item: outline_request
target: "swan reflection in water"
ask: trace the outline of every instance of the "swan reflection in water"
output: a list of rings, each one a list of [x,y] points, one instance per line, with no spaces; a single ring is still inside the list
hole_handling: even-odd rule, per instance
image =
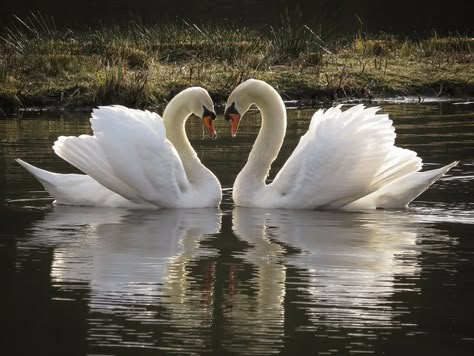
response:
[[[92,344],[99,345],[110,342],[132,347],[139,345],[152,345],[157,339],[185,337],[189,339],[188,347],[198,350],[203,340],[192,341],[188,334],[191,321],[196,320],[206,329],[212,318],[212,283],[202,285],[192,277],[191,268],[195,268],[190,262],[214,254],[211,249],[199,249],[200,241],[219,231],[221,224],[221,212],[217,209],[170,209],[155,211],[142,211],[56,206],[53,211],[34,227],[34,237],[28,243],[48,245],[54,247],[51,277],[53,285],[66,292],[88,287],[88,338]],[[172,335],[157,336],[153,334],[161,322],[175,330]],[[212,266],[198,266],[212,274]],[[133,340],[129,345],[125,339]]]
[[[233,212],[233,228],[236,235],[250,245],[241,258],[255,268],[250,284],[257,288],[257,294],[249,297],[243,288],[237,290],[232,310],[233,326],[236,333],[246,333],[252,326],[257,329],[258,334],[280,336],[288,329],[289,315],[295,315],[296,309],[303,310],[306,319],[296,328],[308,323],[321,332],[320,326],[329,328],[386,327],[396,327],[395,317],[404,311],[401,305],[399,309],[390,298],[398,290],[414,289],[414,284],[397,285],[396,276],[409,275],[411,283],[419,277],[420,271],[417,238],[422,234],[428,233],[429,228],[412,221],[409,213],[380,211],[368,212],[333,212],[298,210],[235,208]],[[297,290],[292,293],[292,297],[287,296],[290,290]],[[256,324],[255,320],[266,320]]]
[[[397,291],[412,290],[420,273],[418,239],[422,235],[433,236],[437,233],[428,226],[412,220],[410,212],[327,212],[295,210],[236,208],[232,211],[232,227],[227,223],[221,226],[221,211],[217,209],[173,209],[152,212],[58,206],[43,221],[36,223],[30,244],[46,244],[54,247],[51,275],[53,284],[60,289],[73,291],[78,288],[87,290],[85,298],[88,305],[88,340],[94,345],[113,343],[131,347],[136,346],[200,352],[209,349],[217,332],[225,350],[238,352],[244,346],[248,353],[273,350],[283,347],[289,320],[298,327],[310,325],[316,329],[322,326],[336,328],[372,326],[396,327],[396,317],[407,310],[393,297]],[[397,281],[397,276],[409,276],[403,283]],[[260,341],[249,343],[249,338]]]

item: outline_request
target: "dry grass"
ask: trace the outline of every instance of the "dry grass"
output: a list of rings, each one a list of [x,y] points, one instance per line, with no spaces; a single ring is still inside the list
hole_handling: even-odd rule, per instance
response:
[[[292,22],[291,17],[283,18],[281,27],[256,30],[245,28],[230,28],[219,26],[200,26],[183,22],[179,24],[147,27],[132,23],[124,27],[111,27],[79,31],[57,30],[54,26],[54,21],[38,14],[33,14],[28,19],[18,19],[15,26],[0,30],[0,104],[5,112],[22,106],[59,106],[69,108],[115,103],[138,107],[161,106],[181,89],[195,84],[207,88],[217,101],[224,99],[237,84],[250,77],[265,79],[277,87],[286,98],[314,98],[328,100],[349,96],[368,97],[376,95],[473,95],[474,68],[472,64],[474,39],[460,36],[439,37],[435,34],[429,38],[414,40],[387,35],[369,36],[358,33],[353,39],[340,39],[327,43],[309,26]]]

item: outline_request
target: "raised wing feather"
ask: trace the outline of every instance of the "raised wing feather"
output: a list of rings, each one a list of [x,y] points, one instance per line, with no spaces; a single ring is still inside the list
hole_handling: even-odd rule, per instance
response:
[[[118,106],[99,107],[93,111],[91,122],[94,136],[83,135],[79,137],[60,137],[53,147],[57,154],[111,190],[135,202],[146,201],[161,207],[172,207],[179,198],[183,190],[187,189],[189,185],[182,163],[177,152],[165,136],[165,128],[159,115],[146,111],[136,110]]]
[[[390,175],[379,182],[375,180],[394,145],[395,135],[393,126],[387,115],[376,114],[378,108],[366,108],[362,105],[358,105],[342,112],[339,107],[331,108],[326,111],[320,110],[314,114],[308,131],[301,139],[295,150],[269,187],[273,192],[278,191],[281,201],[288,207],[311,208],[338,208],[376,190],[384,182],[390,181]]]

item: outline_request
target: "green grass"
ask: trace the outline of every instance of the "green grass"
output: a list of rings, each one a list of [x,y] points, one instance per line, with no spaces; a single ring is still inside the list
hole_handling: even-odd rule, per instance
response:
[[[283,17],[280,26],[257,29],[179,23],[151,26],[130,23],[123,27],[106,27],[76,31],[55,29],[54,20],[33,12],[29,18],[17,20],[13,26],[0,29],[0,107],[5,112],[14,111],[20,107],[38,106],[42,107],[87,108],[102,104],[122,104],[137,107],[152,107],[161,106],[180,90],[189,86],[198,85],[205,87],[217,101],[223,101],[233,88],[247,78],[260,78],[272,83],[286,98],[331,100],[346,97],[365,97],[395,95],[446,95],[471,96],[474,92],[474,70],[473,61],[474,39],[461,36],[440,37],[435,34],[428,38],[414,40],[385,34],[375,36],[359,33],[352,38],[337,38],[326,42],[312,26],[294,21],[289,16]]]

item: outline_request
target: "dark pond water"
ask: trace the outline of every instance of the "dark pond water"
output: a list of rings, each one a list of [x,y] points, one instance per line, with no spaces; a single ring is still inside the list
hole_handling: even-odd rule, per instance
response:
[[[459,158],[462,163],[415,201],[408,210],[363,212],[333,212],[247,209],[232,207],[230,186],[245,161],[259,125],[259,115],[250,115],[243,120],[239,136],[231,141],[226,121],[218,120],[219,139],[214,141],[204,139],[201,124],[197,119],[188,122],[188,131],[201,159],[221,180],[225,189],[221,209],[142,211],[52,206],[52,200],[35,180],[13,161],[17,156],[45,169],[61,172],[73,172],[73,168],[52,154],[51,145],[58,135],[75,135],[89,132],[88,117],[64,114],[60,117],[39,117],[0,120],[1,153],[0,158],[0,301],[4,341],[0,347],[2,355],[110,355],[207,354],[223,355],[314,354],[472,355],[474,348],[474,184],[474,106],[448,103],[382,104],[384,110],[392,115],[398,132],[398,145],[417,150],[431,169]],[[307,128],[312,111],[289,110],[289,130],[282,155],[274,166],[276,172]]]

